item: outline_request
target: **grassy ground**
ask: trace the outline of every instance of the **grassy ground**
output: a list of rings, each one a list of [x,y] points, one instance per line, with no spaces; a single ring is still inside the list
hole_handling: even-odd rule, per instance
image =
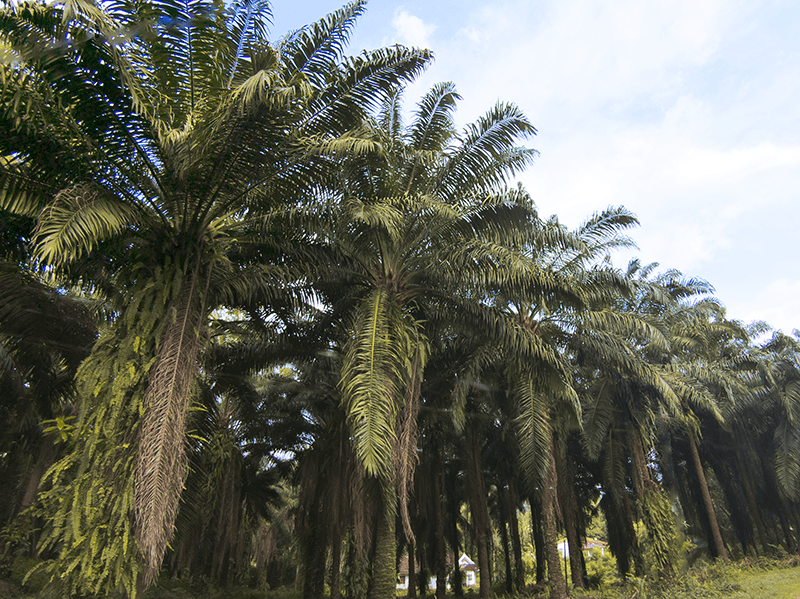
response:
[[[732,599],[741,599],[750,598],[759,599],[763,598],[774,599],[800,599],[800,567],[766,571],[749,574],[743,574],[739,581],[742,589],[735,594],[731,595]]]
[[[696,568],[668,584],[649,584],[644,581],[633,580],[624,585],[609,586],[599,590],[573,593],[574,597],[604,599],[770,599],[800,599],[800,565],[797,558],[791,558],[776,561],[748,562],[726,565],[720,564],[706,565]]]
[[[571,596],[577,599],[800,599],[800,558],[794,557],[776,561],[745,562],[727,565],[717,564],[699,566],[668,584],[652,584],[642,580],[632,580],[623,585],[609,585],[597,590],[573,591]],[[286,588],[267,592],[239,587],[226,589],[202,588],[202,585],[181,582],[150,589],[142,599],[300,599],[300,590]],[[35,599],[42,596],[40,582],[21,586],[21,569],[3,580],[0,576],[0,599]],[[524,594],[511,599],[531,598],[546,599],[546,594]],[[466,595],[471,599],[478,597],[472,592]],[[431,599],[434,595],[426,594],[427,599]]]

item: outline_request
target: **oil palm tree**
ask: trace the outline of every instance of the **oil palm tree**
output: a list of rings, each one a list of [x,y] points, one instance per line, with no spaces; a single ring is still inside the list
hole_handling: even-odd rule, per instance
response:
[[[204,324],[211,309],[284,285],[288,276],[278,265],[261,260],[237,261],[241,248],[258,244],[276,254],[286,246],[287,232],[273,229],[269,213],[314,200],[339,152],[360,150],[371,144],[355,131],[365,113],[390,87],[419,73],[429,59],[428,53],[396,47],[344,59],[344,45],[364,2],[355,2],[271,46],[268,40],[269,4],[256,0],[223,5],[213,2],[93,3],[76,0],[58,4],[31,2],[6,6],[0,17],[0,35],[12,60],[3,64],[5,82],[0,108],[3,131],[0,183],[2,208],[37,216],[37,258],[73,278],[109,291],[119,313],[113,327],[100,339],[78,376],[81,399],[76,451],[51,471],[52,492],[45,501],[54,511],[48,544],[58,548],[68,588],[97,593],[121,587],[134,594],[142,558],[142,586],[148,586],[157,574],[172,531],[186,469],[184,448],[186,415],[205,340]]]
[[[328,210],[298,215],[297,227],[313,232],[313,240],[329,247],[327,261],[313,282],[329,314],[319,326],[340,326],[346,332],[340,381],[341,400],[350,424],[356,454],[366,473],[381,484],[382,525],[394,528],[397,492],[406,537],[414,539],[406,507],[416,459],[416,430],[421,384],[429,352],[429,337],[445,323],[453,330],[466,329],[466,322],[490,335],[498,335],[496,312],[484,299],[493,287],[520,283],[515,267],[522,255],[514,249],[528,234],[533,212],[524,191],[503,187],[504,181],[532,160],[536,152],[515,145],[535,130],[517,107],[500,103],[458,136],[453,125],[453,113],[458,97],[452,84],[437,84],[422,98],[410,126],[402,125],[400,91],[385,101],[375,119],[364,123],[381,150],[347,157],[340,164],[339,194],[330,201]],[[394,585],[394,574],[374,574],[373,591],[379,594]],[[375,550],[394,552],[394,535],[386,530],[376,536],[388,544]],[[394,558],[386,562],[393,570]]]

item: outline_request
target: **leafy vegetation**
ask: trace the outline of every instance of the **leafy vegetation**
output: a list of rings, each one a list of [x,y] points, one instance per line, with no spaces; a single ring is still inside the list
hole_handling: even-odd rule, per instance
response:
[[[574,230],[541,215],[515,176],[538,156],[524,145],[537,131],[517,105],[500,102],[459,133],[454,116],[460,98],[453,83],[437,84],[421,97],[407,124],[402,91],[431,62],[431,51],[397,46],[347,55],[348,36],[365,7],[359,0],[285,37],[270,36],[267,1],[28,1],[4,4],[0,16],[0,413],[8,424],[0,434],[1,594],[65,596],[381,598],[396,596],[398,565],[408,577],[404,596],[420,596],[432,581],[437,597],[506,595],[679,597],[779,591],[781,582],[747,564],[779,556],[790,580],[800,547],[800,336],[728,318],[710,283],[634,260],[621,269],[612,261],[615,249],[632,247],[636,217],[622,207],[603,208]],[[453,566],[465,552],[477,562],[474,588]],[[597,537],[600,548],[584,553],[584,540]]]

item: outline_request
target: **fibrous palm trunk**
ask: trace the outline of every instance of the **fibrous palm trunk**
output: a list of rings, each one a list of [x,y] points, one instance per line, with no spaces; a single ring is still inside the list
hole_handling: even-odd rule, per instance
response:
[[[525,585],[524,569],[524,565],[522,561],[522,546],[520,536],[518,517],[517,512],[518,496],[515,484],[513,481],[509,484],[507,497],[508,505],[510,532],[515,569],[514,582],[517,592],[522,592]]]
[[[370,599],[387,599],[395,596],[396,577],[395,562],[396,543],[395,538],[395,518],[393,510],[389,509],[384,500],[378,515],[372,571],[371,589],[369,595]]]
[[[489,543],[491,539],[487,499],[483,474],[480,439],[474,430],[468,427],[465,437],[467,448],[468,495],[472,516],[478,555],[478,563],[480,578],[480,585],[479,590],[481,599],[488,599],[491,594],[491,577],[489,551]]]
[[[577,588],[585,588],[582,558],[582,547],[578,527],[578,507],[574,489],[574,476],[571,468],[558,452],[555,456],[558,474],[558,494],[563,518],[563,522],[569,549],[570,568],[572,575],[572,583]]]
[[[417,593],[416,559],[415,550],[415,543],[410,543],[408,547],[408,582],[407,597],[410,599],[416,599]]]
[[[710,495],[707,482],[694,438],[694,434],[692,430],[688,429],[688,438],[694,466],[697,477],[700,484],[704,505],[712,531],[712,535],[717,555],[722,558],[725,563],[729,562],[728,554],[722,539],[714,507]]]
[[[536,559],[536,583],[540,584],[545,582],[546,576],[545,542],[544,540],[543,521],[542,515],[544,511],[542,505],[541,498],[531,496],[530,500],[531,514],[531,523],[533,540]]]
[[[341,555],[341,550],[342,542],[341,535],[338,530],[334,530],[331,551],[331,563],[329,577],[330,595],[330,599],[340,599],[341,595],[340,587]]]
[[[551,599],[565,599],[567,595],[565,580],[562,574],[557,543],[556,525],[557,477],[554,455],[555,447],[551,441],[551,453],[542,495],[542,500],[544,527],[544,547],[548,568],[548,576]]]

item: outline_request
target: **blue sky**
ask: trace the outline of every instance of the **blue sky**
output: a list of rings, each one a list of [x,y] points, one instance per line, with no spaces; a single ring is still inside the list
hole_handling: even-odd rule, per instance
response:
[[[717,0],[628,0],[408,1],[371,0],[352,37],[351,52],[397,43],[432,48],[437,60],[405,94],[409,108],[436,81],[453,81],[464,98],[456,116],[462,125],[475,119],[499,100],[514,102],[524,110],[540,133],[527,144],[542,152],[536,164],[520,177],[535,199],[543,217],[554,214],[571,227],[607,205],[623,205],[635,213],[643,224],[633,233],[642,262],[654,262],[712,282],[730,317],[745,321],[764,320],[787,333],[800,326],[800,10],[797,1]],[[275,37],[315,20],[343,4],[336,0],[273,0]]]

